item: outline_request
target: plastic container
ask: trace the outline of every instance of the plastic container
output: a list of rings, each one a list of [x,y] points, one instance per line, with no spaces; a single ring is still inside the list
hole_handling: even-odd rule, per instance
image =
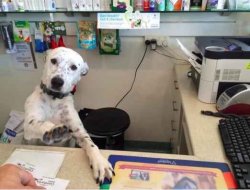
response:
[[[178,0],[174,2],[173,2],[170,0],[167,1],[166,10],[169,11],[181,11],[182,5],[182,0]]]
[[[166,8],[165,4],[165,0],[156,0],[157,4],[157,10],[160,11],[165,11],[165,6]]]
[[[143,4],[143,0],[135,0],[134,3],[135,12],[137,9],[139,11],[143,11],[144,9]]]
[[[228,0],[228,9],[231,10],[236,10],[236,0]]]
[[[144,11],[149,11],[149,9],[150,1],[148,0],[143,0],[143,7]]]
[[[149,0],[149,11],[155,11],[156,9],[156,1],[154,0]]]

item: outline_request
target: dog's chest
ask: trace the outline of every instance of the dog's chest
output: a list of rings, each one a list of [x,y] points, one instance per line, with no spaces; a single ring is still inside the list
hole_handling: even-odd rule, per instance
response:
[[[49,120],[54,123],[56,124],[60,124],[66,122],[64,121],[68,118],[69,112],[69,108],[67,104],[68,103],[63,100],[65,99],[58,99],[54,100],[50,99],[47,99],[45,102],[44,107],[44,111],[46,115],[47,120]]]

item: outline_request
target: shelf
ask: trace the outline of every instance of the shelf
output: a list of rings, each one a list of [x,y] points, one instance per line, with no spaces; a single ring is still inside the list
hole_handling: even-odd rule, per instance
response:
[[[68,14],[77,13],[121,13],[125,11],[71,11],[59,10],[57,11],[21,11],[23,12],[16,11],[0,12],[0,14],[17,14],[34,13],[64,13]],[[224,12],[231,13],[246,12],[246,13],[250,12],[250,10],[228,10],[224,9],[226,10],[209,10],[203,11],[199,10],[187,11],[141,11],[141,13],[217,13],[226,13]]]

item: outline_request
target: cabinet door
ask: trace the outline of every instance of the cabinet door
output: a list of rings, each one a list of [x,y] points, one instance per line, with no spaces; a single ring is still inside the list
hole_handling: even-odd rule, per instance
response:
[[[179,143],[180,124],[181,106],[181,102],[179,90],[178,83],[179,82],[175,79],[173,82],[173,88],[174,94],[173,92],[172,106],[172,110],[173,114],[170,125],[171,125],[171,137],[170,142],[171,140],[172,149],[173,153],[175,153],[179,154],[179,147],[180,141]]]
[[[188,155],[193,155],[193,151],[189,136],[188,130],[187,130],[188,128],[185,116],[183,113],[181,116],[180,126],[179,139],[179,154]]]

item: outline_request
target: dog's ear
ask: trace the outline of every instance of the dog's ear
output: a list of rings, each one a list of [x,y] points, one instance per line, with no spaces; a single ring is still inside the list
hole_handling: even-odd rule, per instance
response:
[[[88,67],[83,67],[81,71],[81,76],[83,76],[87,75],[89,69],[86,62],[83,61],[83,65],[86,65]]]
[[[46,62],[47,58],[51,51],[51,49],[50,49],[46,50],[46,52],[44,58],[44,64]]]
[[[81,72],[81,76],[83,76],[87,75],[88,71],[89,70],[85,70]]]
[[[46,55],[49,55],[52,50],[51,49],[47,49],[49,50],[46,50]]]

